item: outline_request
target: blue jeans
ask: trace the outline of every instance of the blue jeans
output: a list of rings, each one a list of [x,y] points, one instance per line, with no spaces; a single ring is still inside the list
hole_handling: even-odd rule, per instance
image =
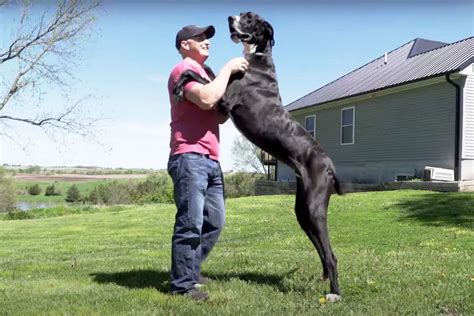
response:
[[[201,264],[207,257],[217,241],[225,221],[225,214],[223,178],[219,162],[211,159],[205,155],[193,153],[186,153],[170,156],[168,163],[168,172],[174,182],[174,198],[177,209],[172,244],[171,292],[184,292],[191,289],[199,281]]]

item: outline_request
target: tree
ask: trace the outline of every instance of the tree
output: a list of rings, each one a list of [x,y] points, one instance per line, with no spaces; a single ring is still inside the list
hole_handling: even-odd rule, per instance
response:
[[[259,173],[265,173],[265,167],[260,159],[261,155],[261,149],[252,143],[242,136],[236,136],[233,141],[232,149],[232,153],[234,161],[234,168],[239,171],[251,171]]]
[[[41,172],[41,167],[39,166],[31,166],[29,167],[24,170],[26,172],[24,173],[31,174],[40,174]]]
[[[78,64],[81,57],[77,54],[81,51],[79,44],[89,33],[95,19],[94,12],[99,5],[99,0],[59,0],[53,12],[49,11],[47,6],[54,2],[36,2],[37,7],[33,7],[34,1],[16,1],[0,0],[0,10],[10,13],[7,24],[2,20],[2,34],[8,34],[7,25],[14,25],[8,38],[0,43],[0,125],[16,122],[33,125],[38,127],[52,137],[57,130],[89,137],[91,128],[99,119],[86,116],[81,110],[81,105],[92,96],[84,96],[74,100],[69,100],[69,89],[74,81],[72,67]],[[56,109],[51,105],[44,104],[45,96],[52,90],[56,93],[60,92],[65,104]],[[5,129],[0,134],[12,138]],[[43,12],[38,14],[37,8],[42,8]],[[58,90],[50,89],[55,86]]]
[[[87,201],[92,204],[99,204],[100,200],[100,196],[97,187],[93,187],[95,188],[92,190],[87,198]]]
[[[6,177],[4,171],[3,167],[0,167],[0,212],[9,212],[15,210],[15,190],[13,182],[11,178]]]
[[[28,188],[28,192],[29,194],[34,196],[42,194],[41,193],[41,188],[38,184],[34,184],[36,185],[33,185]]]
[[[45,192],[45,196],[56,196],[60,195],[60,191],[57,190],[54,184],[50,184],[52,185],[47,186]]]
[[[68,189],[65,201],[71,203],[79,201],[81,198],[79,190],[76,185],[73,185]]]

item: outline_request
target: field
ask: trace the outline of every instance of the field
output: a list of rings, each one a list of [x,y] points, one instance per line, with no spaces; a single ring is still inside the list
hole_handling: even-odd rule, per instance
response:
[[[318,256],[297,225],[293,211],[293,196],[263,196],[227,200],[227,224],[220,241],[203,268],[203,273],[214,280],[206,286],[211,298],[209,302],[195,303],[183,297],[169,295],[170,240],[175,211],[173,205],[151,205],[108,208],[72,215],[24,220],[0,220],[0,310],[6,315],[48,314],[101,315],[257,315],[351,315],[436,314],[474,314],[474,193],[436,193],[424,191],[392,191],[386,192],[356,193],[333,197],[329,213],[330,234],[334,250],[339,260],[339,281],[344,299],[336,303],[327,303],[323,299],[329,285],[319,282],[321,267]]]
[[[21,202],[38,203],[65,203],[66,194],[69,187],[73,185],[77,186],[82,196],[88,195],[92,189],[102,183],[115,180],[118,181],[135,181],[142,180],[148,175],[140,174],[108,175],[87,175],[69,174],[53,176],[48,175],[18,175],[14,177],[16,187],[18,192],[22,192],[26,193],[28,187],[37,184],[41,187],[41,194],[34,196],[23,194],[17,196],[17,201]],[[54,184],[56,189],[62,194],[55,196],[45,196],[44,194],[47,186],[51,185]]]

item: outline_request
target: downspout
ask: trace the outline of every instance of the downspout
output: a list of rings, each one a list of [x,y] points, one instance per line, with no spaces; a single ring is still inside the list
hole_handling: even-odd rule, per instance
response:
[[[454,180],[459,182],[461,178],[460,173],[459,163],[460,139],[460,116],[461,110],[460,93],[461,87],[450,79],[450,72],[446,76],[447,82],[454,86],[456,90],[456,102],[455,125],[455,137],[454,170]]]
[[[278,162],[275,158],[275,179],[273,180],[277,181],[278,180],[277,177],[278,166]]]

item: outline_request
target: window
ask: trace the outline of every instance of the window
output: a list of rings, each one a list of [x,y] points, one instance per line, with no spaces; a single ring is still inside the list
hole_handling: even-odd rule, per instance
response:
[[[316,117],[315,115],[305,116],[305,128],[308,133],[314,138],[315,138],[316,124]]]
[[[351,108],[343,108],[341,111],[341,145],[349,145],[354,144],[354,138],[355,116],[355,111],[354,107],[349,107]]]

